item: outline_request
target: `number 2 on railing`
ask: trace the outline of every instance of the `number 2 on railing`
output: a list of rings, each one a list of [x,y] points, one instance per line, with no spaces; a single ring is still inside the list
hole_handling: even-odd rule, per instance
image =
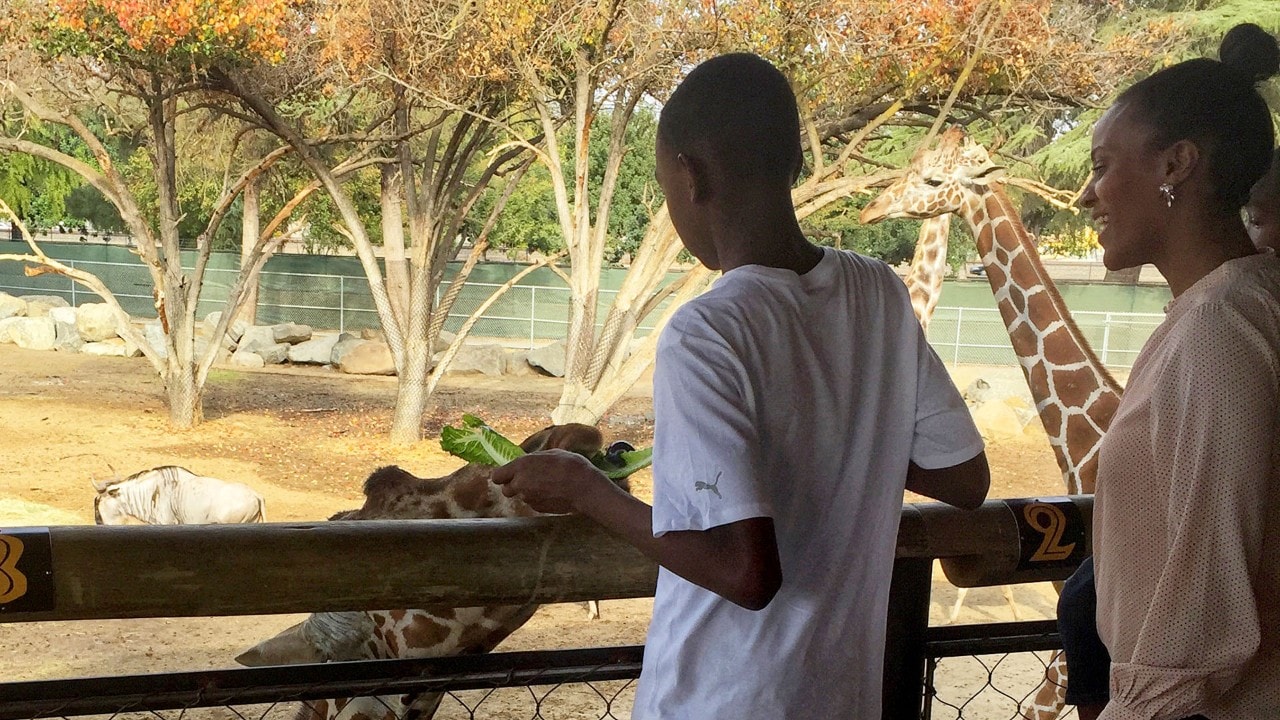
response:
[[[1070,557],[1076,546],[1075,541],[1062,546],[1061,541],[1068,522],[1062,510],[1056,506],[1043,503],[1027,504],[1023,509],[1023,515],[1029,526],[1043,536],[1039,546],[1030,558],[1034,562],[1047,562],[1064,560]]]
[[[22,555],[24,548],[23,541],[16,537],[5,535],[0,535],[0,604],[5,604],[23,597],[28,591],[28,582],[26,576],[18,569],[17,564]]]

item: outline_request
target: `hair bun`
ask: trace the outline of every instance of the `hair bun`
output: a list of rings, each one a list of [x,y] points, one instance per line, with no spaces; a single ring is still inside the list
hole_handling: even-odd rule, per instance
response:
[[[1223,38],[1219,51],[1219,56],[1223,65],[1251,83],[1264,81],[1280,72],[1280,48],[1275,37],[1256,24],[1245,23],[1233,27]]]

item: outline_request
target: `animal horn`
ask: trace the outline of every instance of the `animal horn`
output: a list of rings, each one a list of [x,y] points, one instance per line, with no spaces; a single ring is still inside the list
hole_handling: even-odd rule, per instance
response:
[[[91,477],[91,482],[96,490],[100,493],[106,491],[108,487],[112,484],[113,480],[98,480]]]

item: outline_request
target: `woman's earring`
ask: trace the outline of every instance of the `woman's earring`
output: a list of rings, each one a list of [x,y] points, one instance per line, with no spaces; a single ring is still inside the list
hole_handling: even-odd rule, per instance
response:
[[[1175,199],[1174,186],[1168,183],[1164,183],[1159,186],[1159,189],[1163,195],[1166,202],[1167,207],[1171,208]]]

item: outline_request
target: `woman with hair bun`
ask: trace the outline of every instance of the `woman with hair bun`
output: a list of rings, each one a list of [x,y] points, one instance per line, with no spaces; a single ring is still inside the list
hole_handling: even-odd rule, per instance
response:
[[[1273,252],[1255,249],[1240,214],[1252,187],[1267,171],[1275,143],[1272,117],[1256,85],[1280,71],[1280,49],[1275,38],[1254,24],[1235,26],[1222,41],[1218,60],[1199,58],[1168,67],[1125,90],[1093,129],[1093,176],[1080,201],[1092,213],[1109,270],[1153,263],[1167,279],[1173,294],[1165,319],[1137,357],[1124,396],[1100,450],[1093,534],[1096,575],[1096,629],[1110,657],[1109,698],[1099,717],[1105,720],[1175,720],[1192,717],[1226,720],[1280,718],[1280,407],[1280,261]],[[1091,658],[1072,606],[1092,585],[1077,575],[1059,604],[1070,684],[1088,681]]]

